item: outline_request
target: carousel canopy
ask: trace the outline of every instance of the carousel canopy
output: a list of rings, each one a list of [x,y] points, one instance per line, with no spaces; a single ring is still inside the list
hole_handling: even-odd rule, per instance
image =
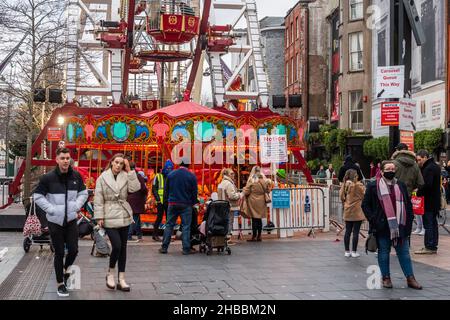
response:
[[[141,117],[146,118],[150,118],[155,116],[159,114],[165,114],[173,118],[181,117],[188,115],[210,115],[228,119],[232,119],[236,118],[231,115],[200,105],[194,102],[184,101],[179,103],[175,104],[159,109],[149,112],[142,114]]]

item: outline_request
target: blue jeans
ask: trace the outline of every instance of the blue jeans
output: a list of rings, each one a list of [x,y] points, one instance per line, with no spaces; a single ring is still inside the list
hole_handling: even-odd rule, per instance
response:
[[[378,248],[378,263],[383,277],[390,277],[390,253],[392,245],[391,241],[389,236],[377,236]],[[401,267],[405,277],[414,276],[413,270],[412,263],[410,256],[409,249],[409,239],[403,239],[401,244],[398,244],[394,247]]]
[[[134,232],[134,230],[139,239],[141,239],[143,235],[141,227],[140,214],[133,214],[133,219],[135,223],[133,223],[129,226],[128,237],[129,241],[131,239]]]
[[[183,252],[190,252],[191,247],[190,242],[190,230],[192,219],[192,207],[190,206],[172,205],[168,205],[167,220],[163,238],[162,249],[167,250],[170,244],[173,231],[175,225],[177,220],[178,216],[181,216],[182,230],[182,240]]]

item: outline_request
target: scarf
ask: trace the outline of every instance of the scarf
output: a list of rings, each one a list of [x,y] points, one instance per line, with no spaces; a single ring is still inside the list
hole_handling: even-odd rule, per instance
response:
[[[390,195],[389,188],[385,180],[379,174],[377,177],[377,190],[378,198],[384,211],[387,218],[388,223],[390,231],[390,237],[392,241],[394,246],[396,245],[398,240],[400,237],[399,229],[399,225],[404,226],[406,225],[406,210],[404,202],[403,196],[395,178],[394,181],[395,202],[396,206],[395,211],[392,203]]]

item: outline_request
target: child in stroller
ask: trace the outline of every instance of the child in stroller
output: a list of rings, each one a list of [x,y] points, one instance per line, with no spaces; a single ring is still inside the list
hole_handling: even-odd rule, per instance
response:
[[[228,201],[217,200],[215,201],[210,200],[207,206],[206,212],[204,215],[202,224],[199,228],[201,237],[200,252],[206,252],[207,255],[210,255],[215,247],[220,252],[226,251],[229,256],[231,254],[231,250],[228,245],[227,234],[228,236],[230,205]]]

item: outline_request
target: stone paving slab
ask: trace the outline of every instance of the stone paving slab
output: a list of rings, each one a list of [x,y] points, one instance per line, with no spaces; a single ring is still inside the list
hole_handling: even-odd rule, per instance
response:
[[[262,299],[275,300],[311,300],[334,299],[348,300],[395,299],[450,299],[450,266],[447,265],[445,253],[450,247],[450,236],[441,236],[439,255],[418,258],[413,255],[416,278],[424,287],[423,291],[408,290],[396,257],[391,255],[391,271],[395,290],[368,290],[366,283],[369,274],[365,273],[368,266],[377,264],[376,254],[362,254],[360,258],[344,258],[343,253],[343,243],[334,241],[336,237],[333,233],[323,234],[318,233],[316,238],[303,237],[283,240],[266,240],[261,243],[250,243],[242,241],[235,245],[231,256],[215,254],[211,256],[200,254],[185,256],[181,255],[181,245],[178,240],[171,244],[169,254],[163,255],[157,253],[160,244],[145,239],[143,243],[130,245],[128,249],[127,278],[133,289],[130,293],[108,290],[105,285],[105,276],[108,266],[108,258],[99,258],[90,256],[90,241],[83,239],[76,262],[81,271],[81,289],[73,291],[70,298],[74,300],[83,299],[95,300],[99,299],[204,300],[258,300]],[[40,299],[57,299],[55,277],[53,269],[50,276],[39,280],[45,282],[45,289]],[[423,237],[415,236],[412,242],[412,250],[419,248]],[[433,266],[434,263],[445,268]]]

